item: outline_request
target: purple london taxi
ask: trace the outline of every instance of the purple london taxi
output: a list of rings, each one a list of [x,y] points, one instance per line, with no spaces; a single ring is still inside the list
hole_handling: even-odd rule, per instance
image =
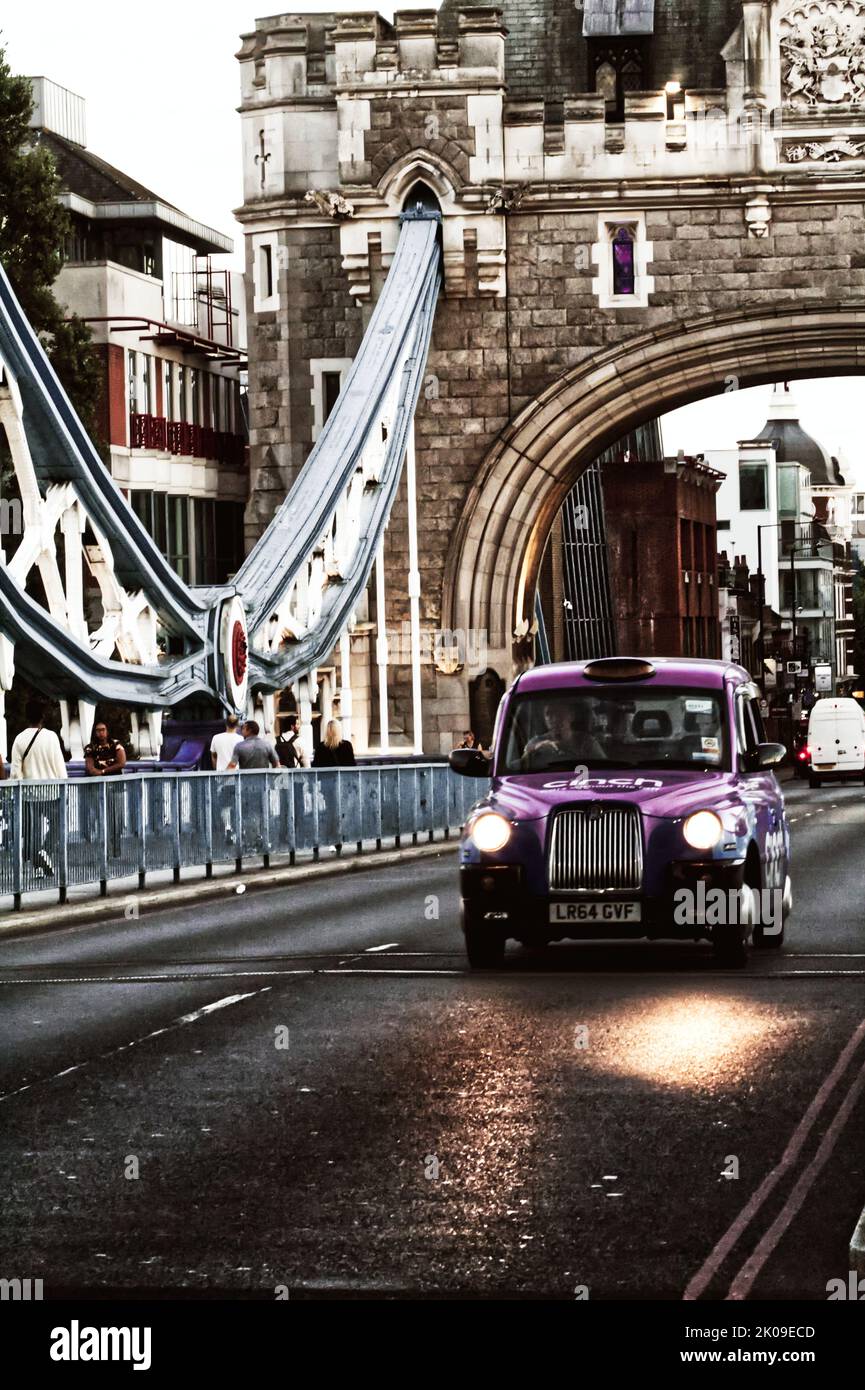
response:
[[[566,938],[672,938],[711,941],[719,964],[744,966],[749,944],[779,948],[792,903],[789,830],[781,791],[773,769],[785,757],[784,745],[765,741],[758,691],[744,667],[716,660],[618,657],[535,668],[519,676],[500,703],[491,758],[472,750],[454,750],[450,767],[463,775],[491,779],[490,791],[469,811],[460,848],[462,922],[470,965],[490,969],[502,964],[507,938],[535,946]]]

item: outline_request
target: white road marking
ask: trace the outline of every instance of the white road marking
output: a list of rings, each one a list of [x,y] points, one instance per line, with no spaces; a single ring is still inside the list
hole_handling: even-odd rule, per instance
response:
[[[799,1177],[783,1208],[731,1283],[727,1297],[728,1301],[742,1300],[746,1298],[765,1264],[794,1220],[811,1188],[830,1157],[855,1106],[865,1087],[865,1062],[863,1062],[824,1136],[816,1153]]]
[[[831,1070],[824,1079],[791,1137],[778,1164],[767,1174],[688,1284],[683,1295],[683,1301],[693,1301],[699,1299],[722,1264],[780,1181],[794,1165],[832,1092],[843,1076],[865,1034],[865,1019],[853,1032]]]
[[[40,1078],[11,1092],[0,1095],[0,1102],[4,1101],[38,1086],[67,1075],[83,1068],[94,1061],[100,1061],[184,1026],[195,1022],[211,1013],[268,991],[271,987],[267,986],[259,990],[228,996],[187,1014],[181,1016],[164,1027],[113,1048],[48,1077]]]
[[[387,951],[396,947],[401,943],[395,942],[397,943],[387,943],[382,945],[366,948],[365,953],[374,953]]]

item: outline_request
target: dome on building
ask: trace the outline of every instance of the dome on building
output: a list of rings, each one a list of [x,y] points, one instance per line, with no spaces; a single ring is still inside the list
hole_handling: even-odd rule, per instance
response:
[[[804,430],[799,421],[799,407],[786,385],[776,388],[770,406],[770,414],[763,428],[755,438],[757,442],[774,443],[778,462],[796,462],[810,471],[812,485],[819,487],[844,486],[844,480],[837,459],[829,454],[822,445]]]

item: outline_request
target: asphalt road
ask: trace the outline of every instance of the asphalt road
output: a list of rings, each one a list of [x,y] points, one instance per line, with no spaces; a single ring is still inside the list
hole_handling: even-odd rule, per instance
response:
[[[565,943],[534,954],[512,946],[504,971],[469,975],[457,926],[456,855],[285,890],[231,896],[148,916],[2,941],[2,1046],[0,1061],[0,1176],[3,1192],[0,1276],[43,1278],[46,1297],[108,1291],[305,1297],[353,1294],[591,1297],[825,1300],[827,1280],[847,1277],[847,1243],[865,1200],[863,833],[863,789],[787,789],[793,823],[795,912],[784,953],[756,953],[747,972],[718,971],[706,945]]]

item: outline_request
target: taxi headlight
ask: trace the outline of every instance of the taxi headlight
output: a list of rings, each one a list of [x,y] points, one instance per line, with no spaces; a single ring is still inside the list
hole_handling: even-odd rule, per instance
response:
[[[713,812],[706,809],[693,814],[686,819],[683,826],[683,834],[686,841],[691,847],[700,850],[708,850],[715,846],[723,834],[722,820]]]
[[[502,848],[507,842],[511,833],[511,827],[508,821],[502,816],[493,812],[487,812],[481,814],[472,824],[470,834],[476,845],[482,852],[494,852]]]

